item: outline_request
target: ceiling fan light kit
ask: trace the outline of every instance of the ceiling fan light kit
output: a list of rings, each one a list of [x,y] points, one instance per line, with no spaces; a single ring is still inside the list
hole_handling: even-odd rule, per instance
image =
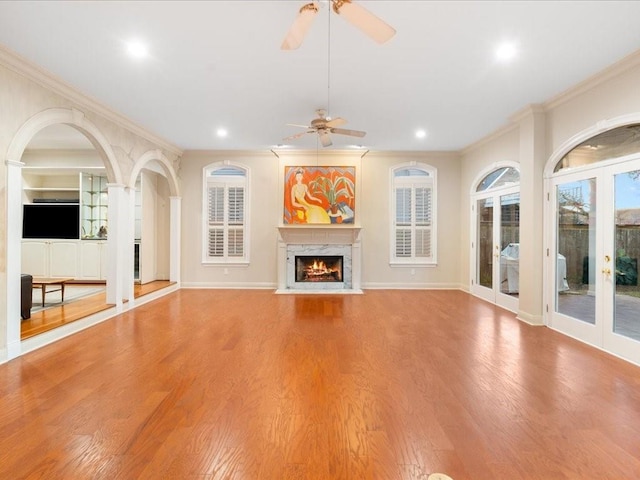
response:
[[[353,25],[375,41],[380,44],[387,42],[395,35],[396,31],[392,27],[370,12],[358,4],[351,2],[351,0],[333,0],[333,8],[334,12],[343,17]]]
[[[375,41],[380,44],[384,43],[391,39],[396,33],[395,29],[360,5],[349,0],[331,0],[332,8],[335,13],[341,16],[350,23]],[[301,6],[297,16],[290,28],[282,44],[281,48],[285,50],[293,50],[299,48],[308,32],[313,21],[319,11],[319,3],[315,1]]]
[[[336,134],[363,138],[367,133],[363,131],[336,128],[348,122],[339,116],[330,120],[326,117],[327,111],[319,108],[316,112],[318,117],[312,120],[309,125],[287,124],[290,126],[305,128],[307,131],[290,136],[283,139],[285,141],[296,139],[301,137],[309,133],[318,135],[320,142],[323,147],[327,147],[332,145],[331,134]]]
[[[312,2],[302,6],[300,9],[297,17],[294,21],[282,44],[281,49],[286,50],[293,50],[299,48],[304,38],[308,32],[315,17],[319,10],[317,2]]]

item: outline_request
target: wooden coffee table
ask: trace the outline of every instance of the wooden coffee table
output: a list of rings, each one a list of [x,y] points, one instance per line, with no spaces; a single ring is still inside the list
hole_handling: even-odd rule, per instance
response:
[[[45,297],[46,293],[49,293],[59,291],[61,292],[61,303],[64,302],[64,293],[65,283],[74,279],[72,278],[56,278],[34,277],[32,282],[33,288],[41,288],[42,294],[42,306],[45,307]],[[47,290],[47,286],[59,286],[59,288]]]

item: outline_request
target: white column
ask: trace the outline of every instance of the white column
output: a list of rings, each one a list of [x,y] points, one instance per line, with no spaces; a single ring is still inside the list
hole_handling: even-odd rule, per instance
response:
[[[6,325],[6,356],[8,360],[18,357],[21,352],[21,341],[20,336],[21,322],[20,311],[21,285],[20,281],[21,269],[22,205],[22,169],[24,163],[17,161],[7,160],[7,204],[6,213],[7,217],[5,238],[6,242],[6,302],[2,302],[6,305],[4,314]]]
[[[124,188],[124,194],[125,216],[126,220],[125,231],[123,235],[125,240],[123,244],[124,253],[122,273],[123,289],[123,300],[127,300],[129,309],[134,306],[134,273],[135,215],[135,189],[129,188]]]
[[[116,305],[117,310],[122,310],[123,288],[123,279],[122,270],[124,263],[126,247],[126,226],[128,218],[126,214],[126,201],[124,189],[124,185],[118,184],[107,184],[108,194],[108,225],[107,256],[108,260],[107,277],[106,300],[108,304]]]
[[[353,231],[352,254],[352,289],[356,291],[360,291],[361,289],[362,262],[361,239],[361,233],[360,229],[358,229]]]
[[[181,260],[181,197],[171,196],[170,201],[170,281],[179,284],[181,280],[180,276]]]

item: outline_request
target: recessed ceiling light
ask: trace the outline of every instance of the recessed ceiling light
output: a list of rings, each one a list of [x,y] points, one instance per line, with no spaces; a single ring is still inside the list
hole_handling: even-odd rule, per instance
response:
[[[422,129],[418,129],[415,133],[416,138],[420,138],[421,139],[426,137],[427,133],[426,131]]]
[[[228,136],[228,131],[224,128],[218,128],[216,132],[217,136],[223,138]]]
[[[511,60],[515,57],[517,53],[517,49],[515,44],[511,42],[505,42],[498,46],[495,53],[497,60],[503,62]]]
[[[143,58],[148,56],[148,49],[147,45],[142,42],[138,40],[132,40],[127,43],[127,51],[129,55],[135,58]]]

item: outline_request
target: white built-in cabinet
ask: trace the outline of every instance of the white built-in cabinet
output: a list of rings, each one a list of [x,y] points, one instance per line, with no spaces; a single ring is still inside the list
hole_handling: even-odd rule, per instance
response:
[[[79,259],[80,271],[79,279],[84,280],[106,280],[107,260],[107,245],[106,241],[80,241]]]
[[[37,277],[63,277],[87,281],[91,280],[102,281],[106,280],[107,258],[107,241],[93,241],[49,239],[45,240],[22,240],[22,271]]]
[[[103,169],[92,168],[89,172],[66,168],[45,168],[24,166],[23,171],[23,203],[46,203],[47,199],[55,200],[55,203],[72,203],[79,204],[80,212],[80,239],[22,239],[22,272],[38,277],[63,277],[86,281],[90,280],[101,281],[106,280],[107,253],[107,179]]]

